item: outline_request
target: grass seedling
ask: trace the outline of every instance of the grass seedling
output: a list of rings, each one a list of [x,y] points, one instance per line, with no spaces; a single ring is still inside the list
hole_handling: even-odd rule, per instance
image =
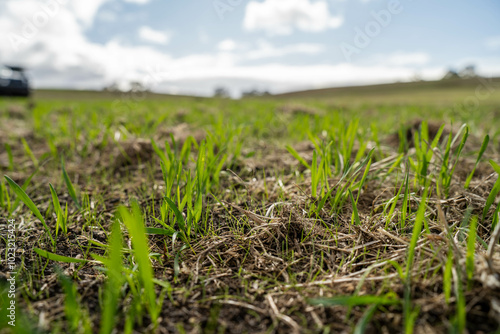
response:
[[[304,166],[308,169],[311,170],[311,166],[308,164],[306,160],[301,157],[295,149],[288,145],[287,144],[286,148],[291,155],[296,159]]]
[[[430,146],[428,143],[429,139],[428,134],[428,129],[427,122],[421,122],[421,131],[415,133],[414,139],[414,143],[416,151],[417,161],[415,164],[410,157],[409,160],[414,167],[416,172],[418,176],[416,180],[420,185],[424,185],[426,181],[428,173],[429,163],[430,163],[434,153],[434,150],[438,144],[442,133],[444,129],[444,124],[440,127]]]
[[[26,179],[21,188],[22,188],[23,191],[27,191],[26,190],[30,184],[34,176],[38,173],[40,166],[38,166],[32,174]],[[14,202],[10,207],[9,213],[12,214],[18,207],[21,201],[21,197],[18,196]]]
[[[65,167],[64,160],[62,157],[61,159],[62,175],[67,188],[69,194],[79,210],[81,209],[81,206],[77,198],[76,192],[72,183],[67,173]]]
[[[413,324],[418,313],[417,309],[412,309],[411,302],[411,286],[410,288],[413,265],[415,258],[415,251],[422,229],[425,217],[426,203],[430,185],[430,181],[428,180],[425,186],[424,191],[417,213],[413,229],[412,236],[408,251],[407,260],[407,264],[405,274],[405,280],[404,301],[403,310],[404,308],[405,331],[406,333],[413,332]]]
[[[405,187],[402,206],[401,213],[401,227],[403,230],[406,226],[407,217],[410,198],[410,189],[409,172],[408,163],[406,166],[406,171],[404,183],[404,187]]]
[[[357,193],[356,203],[358,203],[362,192],[363,187],[366,181],[368,174],[369,173],[372,161],[372,159],[370,158],[365,168],[365,170],[361,180],[359,183],[358,194]]]
[[[313,198],[317,198],[317,193],[318,187],[321,181],[322,174],[322,170],[321,166],[318,166],[318,157],[316,151],[314,151],[313,154],[313,159],[311,167],[311,193]]]
[[[461,276],[461,271],[459,270],[454,271],[455,275],[455,283],[456,309],[455,316],[452,322],[453,326],[453,333],[464,333],[466,328],[467,320],[466,300],[463,287]]]
[[[190,222],[186,222],[182,214],[174,202],[168,198],[165,198],[165,200],[171,210],[174,212],[178,227],[180,228],[181,237],[184,242],[189,243],[190,236],[191,232],[191,227]],[[175,237],[176,233],[175,233],[171,236]]]
[[[450,133],[445,150],[445,153],[443,157],[442,165],[438,183],[437,184],[437,192],[441,197],[443,194],[446,199],[449,195],[449,191],[453,175],[461,154],[467,140],[469,131],[468,127],[464,124],[453,140],[452,139],[452,134]],[[460,143],[457,150],[455,162],[451,170],[449,168],[449,164],[450,160],[451,150],[459,135],[465,128],[465,131],[463,135]]]
[[[62,209],[56,192],[52,185],[52,184],[49,183],[50,190],[51,192],[54,209],[57,218],[56,221],[56,236],[58,236],[59,229],[61,229],[64,234],[67,234],[67,229],[68,209],[66,204],[66,209],[64,212]]]
[[[492,230],[494,230],[496,227],[499,221],[500,204],[500,203],[498,204],[493,216],[492,226]]]
[[[79,263],[83,264],[89,262],[88,260],[80,259],[73,258],[56,254],[37,248],[34,248],[34,252],[43,257],[49,260],[66,263]]]
[[[409,170],[410,169],[406,168],[405,178],[403,183],[400,186],[398,191],[395,196],[388,201],[384,208],[384,214],[386,211],[388,206],[391,205],[390,209],[387,215],[386,216],[386,222],[385,227],[387,228],[389,225],[393,216],[402,191],[403,187],[405,187],[405,195],[406,193],[406,188],[408,184],[409,180]],[[402,218],[401,221],[401,225],[404,226],[404,222]]]
[[[114,222],[109,240],[109,254],[107,259],[100,259],[106,264],[107,281],[104,289],[103,306],[100,334],[108,334],[112,332],[116,324],[116,315],[118,307],[123,279],[122,273],[123,271],[121,247],[122,249],[122,237],[119,223],[115,223]]]
[[[7,212],[10,212],[11,203],[10,196],[8,190],[8,188],[6,187],[3,179],[0,179],[0,208],[4,208]]]
[[[51,241],[53,247],[55,246],[55,242],[51,234],[50,230],[45,221],[45,220],[36,206],[23,189],[17,183],[7,176],[4,176],[7,181],[12,189],[18,197],[32,212],[42,223],[45,230]]]
[[[149,248],[147,240],[141,211],[137,202],[133,202],[131,213],[126,207],[120,207],[119,212],[120,216],[127,229],[132,240],[134,255],[138,268],[139,279],[144,290],[144,298],[151,318],[154,324],[157,321],[159,310],[157,306],[153,280],[153,272],[149,256]]]
[[[35,167],[38,167],[39,163],[37,158],[34,155],[29,145],[24,138],[21,138],[22,143],[26,154],[32,161]]]
[[[5,149],[7,153],[8,157],[9,165],[9,170],[14,170],[14,164],[12,151],[11,146],[7,143],[5,143]]]
[[[382,296],[369,295],[355,296],[343,296],[328,298],[318,298],[308,299],[309,304],[313,305],[332,306],[345,306],[350,307],[366,305],[394,305],[400,303],[399,299],[395,297],[393,293],[389,293]]]
[[[348,190],[351,201],[353,209],[352,217],[351,220],[352,224],[359,226],[361,225],[361,222],[358,214],[357,205],[351,190],[349,188]]]
[[[472,217],[469,228],[469,233],[467,242],[466,265],[466,270],[469,287],[471,286],[474,273],[475,256],[476,246],[477,223],[478,221],[477,215]]]
[[[450,246],[450,248],[448,252],[447,260],[444,268],[443,279],[443,290],[445,295],[445,299],[446,303],[449,303],[451,295],[452,289],[452,282],[453,276],[452,278],[453,262],[453,250]]]
[[[482,157],[488,145],[490,139],[489,135],[486,135],[484,139],[477,157],[474,168],[473,169],[467,178],[465,183],[464,186],[465,189],[468,189],[473,176]]]
[[[494,168],[495,172],[499,175],[490,193],[487,198],[485,206],[483,210],[483,214],[482,219],[484,220],[491,206],[494,202],[496,198],[496,197],[500,191],[500,166],[494,162],[495,161],[490,160],[490,165]]]

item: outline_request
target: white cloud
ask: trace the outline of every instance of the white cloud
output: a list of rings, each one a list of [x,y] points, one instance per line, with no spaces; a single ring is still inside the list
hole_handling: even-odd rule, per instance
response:
[[[294,29],[311,32],[318,32],[330,29],[337,28],[343,24],[343,18],[340,16],[334,16],[330,14],[327,2],[323,0],[312,2],[308,0],[266,0],[263,2],[252,1],[247,4],[243,26],[247,31],[254,31],[263,30],[272,35],[282,35],[291,34]]]
[[[142,5],[146,4],[150,2],[150,0],[123,0],[128,3],[132,3],[140,5]]]
[[[306,43],[302,43],[284,46],[285,47],[275,47],[270,43],[264,40],[262,40],[257,43],[258,47],[245,53],[246,57],[249,59],[259,59],[268,58],[281,57],[292,54],[307,54],[311,55],[320,53],[324,51],[324,46],[319,44]]]
[[[219,42],[217,46],[218,50],[223,51],[233,51],[237,48],[237,44],[234,40],[230,39],[226,39],[220,42]]]
[[[365,83],[382,81],[405,80],[411,79],[414,74],[414,68],[387,66],[361,66],[345,63],[335,65],[329,64],[308,65],[300,66],[286,65],[275,63],[251,66],[226,66],[222,63],[215,67],[193,68],[183,71],[182,79],[202,79],[222,77],[227,78],[247,78],[251,80],[258,80],[272,82],[286,82],[290,85],[319,85],[353,83]],[[425,73],[441,73],[442,69],[440,68]]]
[[[168,64],[172,62],[171,57],[156,51],[150,47],[142,47],[124,46],[115,41],[102,44],[92,42],[87,39],[84,32],[88,23],[92,18],[89,11],[84,15],[77,11],[77,7],[71,5],[61,6],[42,25],[35,25],[32,20],[33,16],[43,12],[38,1],[25,0],[22,4],[18,1],[12,0],[0,4],[0,42],[3,46],[0,50],[0,57],[2,63],[23,65],[27,67],[35,87],[99,88],[113,81],[121,81],[140,80],[148,77],[152,67],[156,64]],[[13,45],[12,40],[18,44]]]
[[[306,89],[348,85],[365,84],[400,81],[411,81],[415,74],[414,68],[390,66],[360,66],[347,63],[334,65],[328,64],[297,66],[273,63],[251,66],[232,65],[220,63],[218,67],[206,67],[200,68],[192,67],[174,80],[167,80],[158,87],[177,87],[179,91],[195,91],[200,94],[211,95],[215,86],[223,86],[245,90],[261,87],[261,89],[269,89],[274,93],[300,89]],[[424,79],[437,79],[442,77],[443,67],[433,67],[419,72]]]
[[[293,44],[282,46],[276,46],[264,39],[261,39],[256,42],[254,47],[247,43],[239,43],[231,39],[225,39],[218,43],[217,50],[223,53],[230,53],[233,58],[238,62],[243,62],[249,60],[256,60],[270,58],[278,58],[293,54],[304,54],[311,55],[318,54],[324,51],[324,46],[320,44],[304,43]]]
[[[147,26],[143,26],[139,29],[138,33],[140,38],[145,41],[163,45],[168,44],[169,40],[170,42],[171,34],[170,33],[157,30],[151,28]]]
[[[71,1],[67,2],[73,12],[78,20],[83,23],[85,27],[91,26],[97,13],[99,9],[103,4],[110,0],[87,0],[83,1]],[[63,1],[60,2],[63,3]]]

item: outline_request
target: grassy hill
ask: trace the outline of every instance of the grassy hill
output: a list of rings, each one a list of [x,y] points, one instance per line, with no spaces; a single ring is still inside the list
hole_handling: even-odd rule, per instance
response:
[[[149,92],[140,93],[122,92],[101,91],[89,90],[79,90],[47,89],[38,89],[34,91],[34,98],[37,100],[100,100],[131,99],[136,99],[137,101],[152,100],[158,100],[187,97],[194,98],[189,96],[165,94]]]
[[[290,92],[273,96],[286,99],[324,99],[335,100],[341,102],[346,102],[361,98],[358,102],[371,102],[420,103],[444,103],[455,102],[465,99],[469,96],[475,96],[477,87],[482,87],[481,92],[486,93],[489,88],[494,90],[487,99],[494,97],[496,101],[500,100],[500,78],[485,79],[483,78],[473,78],[469,79],[455,79],[435,81],[427,81],[400,83],[383,84],[373,85],[330,88]],[[485,85],[491,85],[494,87],[485,87]]]
[[[291,92],[273,95],[263,99],[275,98],[289,100],[308,100],[312,99],[352,105],[369,103],[384,104],[438,104],[463,103],[468,98],[476,96],[476,90],[480,88],[480,94],[491,93],[484,99],[479,98],[479,102],[500,103],[500,78],[485,79],[481,78],[472,78],[470,79],[455,79],[435,81],[405,82],[360,86],[355,86],[328,88]],[[149,92],[139,93],[79,90],[40,89],[34,91],[34,99],[39,100],[117,100],[154,101],[169,100],[179,98],[187,98],[203,100],[207,98],[181,95],[175,95]]]

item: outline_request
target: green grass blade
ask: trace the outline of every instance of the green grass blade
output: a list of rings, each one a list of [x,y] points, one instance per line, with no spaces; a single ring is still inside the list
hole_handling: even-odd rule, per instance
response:
[[[388,214],[387,215],[386,227],[387,227],[395,211],[397,204],[398,201],[400,197],[401,192],[403,188],[404,184],[401,184],[397,193],[395,196],[396,197],[393,197],[391,206]],[[385,209],[384,210],[385,212]]]
[[[413,229],[411,242],[410,243],[408,253],[406,273],[406,277],[409,277],[413,265],[415,253],[415,249],[422,230],[423,222],[425,218],[425,214],[427,198],[429,185],[429,181],[428,181],[423,194],[417,213]]]
[[[100,334],[107,334],[111,333],[116,323],[116,315],[118,308],[119,298],[123,280],[122,275],[123,270],[121,249],[122,247],[122,237],[119,223],[114,223],[113,225],[111,234],[109,240],[109,256],[106,263],[108,280],[105,286],[104,295],[103,311],[102,312]]]
[[[500,165],[498,165],[495,161],[491,160],[489,160],[490,164],[495,171],[496,173],[500,175]]]
[[[28,144],[24,138],[21,138],[22,143],[26,153],[30,159],[31,159],[35,167],[38,167],[39,163],[37,158],[34,155],[31,149]]]
[[[166,235],[170,237],[172,237],[175,232],[175,230],[171,229],[153,228],[145,228],[145,232],[146,234],[159,235]]]
[[[186,239],[189,235],[187,229],[186,223],[182,214],[175,203],[167,197],[165,197],[165,199],[168,205],[174,213],[179,227],[184,235]]]
[[[63,178],[64,180],[70,196],[76,205],[78,209],[81,209],[81,206],[77,198],[76,192],[72,183],[65,169],[64,159],[61,159],[62,171]]]
[[[168,163],[167,158],[164,152],[160,149],[159,148],[156,143],[152,138],[151,140],[151,144],[153,148],[153,149],[158,156],[161,160],[161,162],[163,162],[166,166]]]
[[[431,144],[429,152],[427,153],[428,155],[428,161],[433,156],[429,156],[430,153],[432,155],[432,149],[434,149],[438,144],[444,129],[445,125],[446,124],[442,124],[434,138]]]
[[[52,185],[52,184],[49,183],[49,185],[53,201],[54,208],[56,212],[56,215],[60,210],[61,212],[61,208],[59,200],[56,192]]]
[[[58,262],[71,263],[85,263],[89,262],[88,260],[72,258],[70,257],[59,255],[43,250],[38,248],[34,248],[35,253],[36,253],[41,256],[50,260]]]
[[[10,207],[10,198],[6,187],[4,183],[3,179],[0,179],[0,208],[3,208],[7,210],[8,211]]]
[[[132,240],[132,244],[134,251],[135,258],[139,268],[139,277],[143,287],[150,315],[155,322],[158,315],[158,311],[156,305],[156,296],[153,281],[153,271],[149,256],[149,247],[146,236],[142,214],[137,202],[132,202],[132,214],[126,207],[121,207],[119,210],[120,215],[127,229]]]
[[[470,285],[474,274],[475,254],[476,239],[477,231],[477,225],[478,219],[475,215],[470,222],[469,230],[469,234],[467,244],[466,262],[466,266],[467,278]]]
[[[33,178],[38,172],[40,168],[40,164],[31,175],[26,179],[21,188],[25,191],[27,189]],[[12,206],[11,212],[15,211],[17,208],[21,200],[18,196]]]
[[[369,305],[373,304],[384,305],[392,305],[400,303],[400,300],[392,296],[382,296],[366,295],[361,296],[344,296],[329,298],[320,298],[308,299],[308,303],[313,305],[332,306],[346,306],[351,307],[363,305]]]
[[[52,244],[54,244],[54,240],[51,234],[50,230],[46,224],[45,220],[36,206],[33,202],[21,187],[14,181],[9,177],[8,176],[4,176],[4,177],[18,197],[32,212],[42,223],[48,235],[52,242]]]
[[[353,333],[356,334],[364,334],[366,331],[368,325],[376,311],[379,305],[378,304],[374,304],[369,307],[368,308],[364,313],[360,320],[358,322],[355,328]]]
[[[473,176],[482,157],[488,145],[490,139],[489,135],[486,135],[481,146],[478,156],[476,160],[475,165],[473,169],[467,178],[464,187],[466,189],[468,189]]]
[[[500,203],[498,204],[493,216],[492,226],[491,229],[494,230],[499,221]]]
[[[49,183],[50,190],[51,192],[54,209],[55,212],[57,217],[56,228],[56,235],[57,237],[59,228],[61,228],[64,233],[67,233],[67,228],[65,223],[64,215],[62,211],[58,197],[56,192],[52,185],[52,184]]]
[[[363,175],[359,186],[358,193],[356,201],[356,203],[358,203],[362,190],[363,186],[365,182],[371,166],[372,160],[370,158],[367,164]]]
[[[485,208],[484,206],[482,219],[484,220],[491,206],[494,202],[496,198],[496,197],[500,191],[500,172],[499,175],[486,201]],[[493,167],[495,170],[498,165],[492,161],[490,161],[490,163]]]
[[[450,302],[451,293],[452,289],[452,281],[453,259],[453,250],[450,248],[444,270],[443,277],[443,288],[445,296],[445,300],[447,304]]]
[[[410,195],[409,184],[410,184],[409,177],[410,169],[408,168],[408,164],[407,164],[405,169],[406,169],[404,185],[405,187],[402,206],[401,215],[401,228],[403,228],[406,226],[406,222],[408,213],[408,208]]]
[[[74,283],[70,279],[60,272],[59,271],[58,275],[63,287],[65,299],[65,313],[69,323],[69,327],[73,332],[77,332],[81,316],[81,307],[78,301],[78,296],[77,289]]]
[[[311,166],[300,156],[296,150],[291,147],[292,146],[287,145],[286,148],[289,152],[293,156],[303,165],[308,169],[311,169]]]
[[[14,164],[12,151],[11,146],[7,143],[5,143],[5,149],[7,153],[8,157],[9,165],[9,170],[14,170]]]
[[[457,165],[463,149],[467,140],[469,132],[467,131],[469,131],[468,127],[465,127],[465,132],[459,145],[456,156],[456,159],[452,169],[449,173],[448,177],[447,178],[447,182],[445,188],[445,194],[447,198],[448,196],[449,190],[451,183],[452,177],[454,173],[455,169]]]
[[[354,197],[351,190],[349,188],[348,190],[351,201],[353,210],[352,218],[352,222],[359,226],[361,223],[358,212],[356,202],[354,199]]]
[[[466,328],[467,318],[466,303],[466,299],[463,288],[459,270],[457,270],[458,279],[456,281],[455,291],[456,299],[456,313],[453,322],[455,333],[464,333]]]

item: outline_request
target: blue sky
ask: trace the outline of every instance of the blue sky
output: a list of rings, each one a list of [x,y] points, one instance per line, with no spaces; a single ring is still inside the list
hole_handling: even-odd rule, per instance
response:
[[[298,89],[411,80],[416,77],[427,79],[439,79],[449,67],[459,69],[469,64],[475,64],[479,73],[486,76],[500,75],[500,2],[495,0],[464,1],[398,0],[196,0],[174,1],[150,0],[22,0],[2,0],[0,4],[0,62],[27,66],[36,87],[65,87],[81,89],[98,89],[115,82],[125,89],[129,81],[140,81],[154,91],[210,95],[216,86],[225,86],[236,96],[243,90],[256,88],[279,92]]]

